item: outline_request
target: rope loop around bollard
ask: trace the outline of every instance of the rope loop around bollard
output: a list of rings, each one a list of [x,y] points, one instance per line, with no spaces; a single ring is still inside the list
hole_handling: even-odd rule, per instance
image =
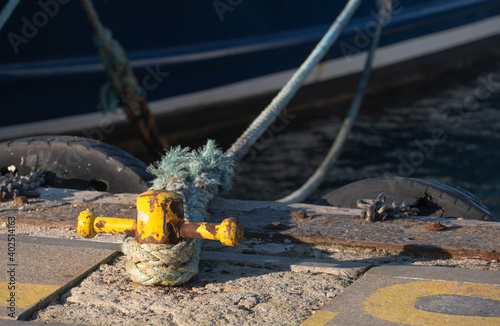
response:
[[[232,158],[216,146],[214,141],[209,140],[205,146],[198,150],[191,151],[187,148],[175,147],[166,152],[161,160],[147,168],[149,172],[157,176],[150,190],[164,190],[173,191],[181,195],[184,199],[184,219],[189,222],[204,222],[208,219],[207,204],[219,194],[229,191],[232,185],[232,178],[234,174]],[[175,245],[157,244],[140,244],[134,237],[127,237],[122,245],[122,249],[128,260],[126,264],[127,273],[133,281],[145,285],[158,285],[175,286],[186,282],[197,274],[202,241],[189,239],[183,241]]]
[[[153,285],[176,286],[184,283],[198,273],[198,267],[200,240],[187,240],[175,245],[153,244],[140,244],[133,236],[127,236],[122,245],[122,251],[127,256],[128,260],[125,265],[127,273],[132,281],[145,285]]]

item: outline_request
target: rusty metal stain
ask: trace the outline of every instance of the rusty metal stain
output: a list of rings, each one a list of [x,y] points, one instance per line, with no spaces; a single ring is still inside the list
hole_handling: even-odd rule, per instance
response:
[[[265,229],[272,230],[285,230],[290,229],[290,227],[280,222],[276,221],[264,226]]]
[[[181,233],[183,237],[190,238],[206,239],[213,240],[220,240],[219,235],[217,231],[218,229],[216,225],[212,223],[183,223],[181,227]]]
[[[293,219],[302,220],[307,219],[311,219],[312,217],[312,216],[303,211],[295,211],[291,213],[291,218]]]
[[[435,223],[429,223],[424,229],[424,230],[432,232],[438,232],[446,230],[447,228],[446,226],[438,222],[433,222]]]
[[[273,210],[265,211],[264,209],[244,212],[237,216],[234,211],[230,212],[235,215],[245,223],[247,237],[252,237],[277,240],[291,238],[308,243],[341,244],[339,245],[368,247],[402,253],[406,253],[410,250],[418,254],[433,256],[440,255],[451,257],[463,257],[485,259],[500,259],[500,239],[497,234],[500,230],[498,222],[487,222],[477,221],[478,225],[470,224],[474,221],[464,221],[449,219],[439,219],[431,217],[411,217],[402,219],[379,222],[371,222],[345,215],[317,215],[312,219],[297,220],[292,218],[289,211],[288,216],[282,216],[281,221],[292,228],[285,230],[268,229],[264,227],[274,221],[277,215]],[[447,228],[440,232],[430,232],[424,229],[429,223],[438,222]]]
[[[149,203],[149,209],[150,213],[153,213],[155,209],[155,207],[158,201],[157,197],[153,198],[152,198],[148,201]]]
[[[492,251],[484,251],[473,249],[458,249],[420,244],[410,245],[370,241],[361,241],[349,240],[333,237],[326,238],[321,236],[310,236],[294,235],[295,239],[308,243],[325,243],[345,245],[352,247],[375,248],[373,249],[385,250],[395,252],[401,255],[413,255],[436,256],[444,258],[462,257],[466,258],[485,259],[487,260],[500,259],[500,252]],[[255,236],[251,234],[247,234],[250,236]]]
[[[184,219],[184,210],[183,201],[181,200],[172,200],[171,205],[170,203],[170,208],[173,214],[174,214],[180,218],[181,220]]]
[[[123,229],[124,233],[124,234],[131,235],[136,235],[136,228],[130,228],[128,229]]]
[[[157,244],[158,242],[155,237],[151,235],[152,236],[145,237],[147,238],[142,238],[140,239],[140,243],[147,244]],[[137,240],[139,240],[138,238]]]
[[[180,228],[180,235],[185,238],[190,238],[214,240],[218,240],[223,244],[227,246],[236,246],[240,244],[244,236],[244,228],[242,223],[237,219],[233,217],[223,220],[220,224],[212,223],[201,223],[187,222],[182,224]]]
[[[107,222],[106,221],[101,219],[100,221],[93,225],[97,228],[101,230],[102,229],[105,227]]]
[[[18,196],[14,198],[14,204],[16,205],[20,205],[27,204],[28,202],[27,197],[23,196]]]

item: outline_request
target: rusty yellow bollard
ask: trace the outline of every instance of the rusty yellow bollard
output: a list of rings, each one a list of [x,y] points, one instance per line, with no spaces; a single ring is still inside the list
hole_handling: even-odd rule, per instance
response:
[[[183,197],[171,191],[150,190],[137,196],[137,220],[107,217],[98,217],[92,211],[86,210],[79,214],[77,231],[83,238],[92,238],[98,233],[130,234],[135,235],[138,242],[153,244],[176,244],[187,238],[218,240],[226,246],[236,246],[240,244],[244,236],[244,228],[241,222],[233,217],[223,220],[220,224],[212,223],[197,223],[184,221]]]

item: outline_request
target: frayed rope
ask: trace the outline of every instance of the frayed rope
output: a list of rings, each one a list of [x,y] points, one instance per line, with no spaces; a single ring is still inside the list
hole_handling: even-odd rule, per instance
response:
[[[205,222],[208,218],[207,207],[210,201],[219,194],[227,193],[231,188],[234,174],[232,157],[218,148],[213,140],[209,140],[205,146],[197,150],[192,151],[188,148],[176,147],[166,152],[162,159],[149,167],[147,171],[156,177],[150,190],[164,190],[173,191],[183,196],[184,204],[185,219],[190,222]],[[199,257],[201,246],[201,240],[188,239],[176,245],[148,244],[140,244],[134,237],[127,237],[122,245],[122,249],[128,259],[126,266],[127,273],[133,281],[146,285],[164,285],[171,286],[185,283],[198,272]]]

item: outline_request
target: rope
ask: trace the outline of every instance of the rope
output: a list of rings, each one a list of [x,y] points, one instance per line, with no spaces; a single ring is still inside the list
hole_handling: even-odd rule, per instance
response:
[[[140,244],[133,236],[127,236],[122,245],[122,251],[128,258],[125,266],[127,273],[132,281],[145,285],[156,285],[173,286],[183,284],[198,273],[199,254],[200,250],[199,240],[193,241],[184,241],[175,246],[158,244]]]
[[[137,90],[137,81],[129,65],[125,52],[121,46],[112,36],[112,32],[103,26],[100,20],[91,0],[81,0],[82,4],[95,31],[94,42],[98,49],[99,56],[108,74],[109,81],[101,88],[100,95],[101,106],[104,111],[115,112],[119,107],[117,99],[120,99],[119,95],[125,93],[130,90]]]
[[[289,203],[294,203],[302,201],[308,197],[321,183],[327,171],[334,165],[342,150],[342,148],[351,130],[358,113],[359,109],[372,67],[372,63],[380,38],[383,24],[387,18],[391,11],[391,1],[383,1],[378,3],[378,10],[376,31],[372,40],[361,78],[358,84],[355,96],[353,100],[339,132],[332,145],[327,155],[313,175],[297,190],[285,197],[278,200],[278,202]]]
[[[190,151],[188,147],[183,149],[177,147],[167,151],[160,161],[148,167],[148,171],[157,177],[153,182],[151,189],[163,189],[177,192],[185,198],[184,208],[186,220],[192,222],[202,222],[207,221],[209,216],[207,209],[208,203],[220,193],[227,193],[231,188],[234,174],[232,158],[217,147],[213,140],[209,140],[203,148],[197,151]],[[201,246],[201,240],[188,239],[176,245],[156,245],[139,244],[135,238],[127,237],[122,246],[122,250],[128,257],[126,268],[128,274],[133,281],[146,285],[165,285],[172,286],[184,283],[197,273]]]
[[[255,142],[277,117],[295,94],[310,73],[320,61],[336,40],[360,4],[361,0],[349,0],[347,4],[323,37],[308,57],[291,78],[272,101],[252,123],[227,152],[234,157],[235,165],[239,162]]]
[[[167,143],[161,138],[157,130],[156,124],[145,99],[141,94],[139,86],[123,48],[118,41],[114,39],[111,31],[103,26],[95,9],[91,0],[81,0],[82,5],[88,16],[89,20],[95,31],[94,42],[98,49],[99,56],[108,74],[108,80],[101,88],[99,93],[100,101],[100,105],[105,112],[115,112],[121,106],[124,110],[129,120],[135,122],[148,149],[155,155],[167,147]]]
[[[3,9],[0,13],[0,30],[2,30],[2,29],[5,24],[9,19],[12,13],[20,2],[20,0],[9,0],[9,2],[5,5]]]

